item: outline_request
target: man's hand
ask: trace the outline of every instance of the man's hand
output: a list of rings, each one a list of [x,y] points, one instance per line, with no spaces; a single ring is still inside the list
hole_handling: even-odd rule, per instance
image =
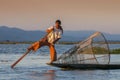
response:
[[[46,32],[49,33],[54,30],[52,27],[51,29],[47,29]]]
[[[60,38],[56,39],[53,43],[54,44],[58,41],[59,41]]]

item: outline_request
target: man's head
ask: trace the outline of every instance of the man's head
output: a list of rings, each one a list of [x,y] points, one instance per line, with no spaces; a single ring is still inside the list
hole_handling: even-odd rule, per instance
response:
[[[60,20],[56,20],[55,23],[55,25],[57,28],[61,26],[61,21]]]

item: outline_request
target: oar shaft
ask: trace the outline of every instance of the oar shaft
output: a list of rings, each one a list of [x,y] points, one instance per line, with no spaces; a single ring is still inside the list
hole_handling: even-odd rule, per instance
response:
[[[13,68],[25,57],[30,51],[29,49],[24,55],[19,58],[16,62],[11,65],[11,68]],[[46,36],[50,33],[48,33],[43,37],[46,38],[48,37]]]
[[[13,68],[25,57],[30,51],[29,49],[25,54],[20,57],[16,62],[11,65],[11,68]]]

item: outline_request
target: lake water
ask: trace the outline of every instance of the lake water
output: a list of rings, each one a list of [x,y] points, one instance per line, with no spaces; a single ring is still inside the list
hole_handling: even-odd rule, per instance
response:
[[[49,62],[49,52],[48,47],[44,47],[40,49],[34,54],[32,54],[32,53],[25,57],[15,68],[16,69],[12,69],[11,70],[10,65],[18,59],[26,50],[26,48],[30,45],[28,44],[0,44],[0,80],[120,80],[120,69],[116,70],[63,70],[59,68],[53,67],[45,64],[48,62]],[[58,54],[59,55],[73,46],[74,45],[56,45]],[[120,55],[111,55],[111,63],[116,63],[120,64]],[[110,45],[110,49],[120,48],[120,44],[114,44]]]

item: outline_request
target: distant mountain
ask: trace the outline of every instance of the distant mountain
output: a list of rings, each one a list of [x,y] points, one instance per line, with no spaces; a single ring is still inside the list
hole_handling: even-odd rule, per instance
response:
[[[43,36],[45,32],[41,31],[26,31],[21,29],[15,28],[10,28],[5,26],[1,26],[0,29],[0,41],[6,41],[4,40],[15,41],[34,41],[38,40]]]
[[[36,41],[43,37],[45,34],[45,32],[43,31],[38,30],[34,31],[26,31],[21,29],[15,28],[10,28],[6,26],[0,26],[0,41],[7,41],[5,40],[13,41]],[[64,34],[62,39],[60,40],[63,41],[78,41],[83,40],[95,32],[96,31],[64,31]],[[104,33],[105,37],[109,40],[120,41],[120,34],[112,34]]]

